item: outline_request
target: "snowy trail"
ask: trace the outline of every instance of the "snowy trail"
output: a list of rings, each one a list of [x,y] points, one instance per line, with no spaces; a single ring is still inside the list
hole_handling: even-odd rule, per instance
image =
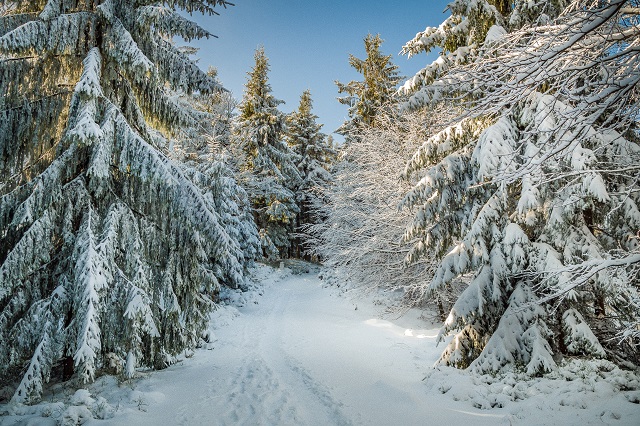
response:
[[[432,342],[437,330],[408,330],[387,321],[376,319],[375,309],[363,305],[356,309],[353,302],[333,295],[314,274],[287,277],[282,281],[268,285],[258,303],[240,309],[241,314],[228,325],[216,331],[218,339],[213,350],[197,352],[193,358],[141,381],[132,395],[140,399],[140,409],[119,414],[107,421],[96,421],[95,424],[178,425],[371,425],[478,424],[510,424],[503,415],[459,411],[444,409],[437,395],[428,395],[423,383],[424,373],[437,357],[438,351]]]
[[[314,274],[288,276],[277,282],[282,271],[272,271],[265,284],[263,297],[254,293],[242,309],[226,307],[214,314],[214,331],[217,339],[208,350],[198,350],[193,357],[162,371],[153,372],[131,384],[116,386],[113,378],[97,381],[90,392],[104,395],[115,408],[115,416],[108,420],[90,420],[89,425],[388,425],[396,426],[423,425],[637,425],[640,417],[640,404],[628,402],[640,399],[640,391],[624,393],[616,389],[616,377],[596,379],[579,371],[564,380],[538,379],[526,383],[514,378],[489,383],[456,369],[435,371],[431,368],[443,348],[434,346],[437,329],[425,329],[426,323],[414,316],[391,321],[378,319],[378,308],[370,302],[356,302],[334,294],[338,289],[323,287],[323,282]]]

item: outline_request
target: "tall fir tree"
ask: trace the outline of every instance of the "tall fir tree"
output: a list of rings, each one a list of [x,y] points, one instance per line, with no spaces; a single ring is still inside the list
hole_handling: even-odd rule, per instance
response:
[[[178,10],[213,14],[215,6],[227,6],[224,0],[184,0],[173,2],[107,0],[91,1],[69,0],[28,1],[16,0],[0,19],[0,90],[2,94],[0,118],[0,376],[15,374],[23,377],[12,399],[17,402],[36,402],[55,365],[64,359],[79,382],[92,381],[108,357],[122,359],[128,377],[140,366],[164,367],[181,351],[197,345],[206,326],[212,301],[220,285],[240,286],[243,281],[243,259],[236,256],[234,236],[227,233],[214,202],[190,179],[183,166],[167,158],[168,136],[195,120],[171,94],[220,91],[220,84],[205,73],[170,41],[175,34],[186,40],[210,36],[207,31],[185,18]]]
[[[312,211],[312,207],[321,203],[318,193],[319,188],[326,186],[331,179],[329,171],[332,161],[337,154],[331,145],[327,135],[321,132],[322,125],[316,122],[318,117],[312,112],[312,100],[310,91],[306,90],[301,96],[298,108],[287,117],[288,126],[287,133],[287,142],[297,157],[297,167],[302,179],[296,189],[296,200],[298,204],[299,212],[296,218],[296,230],[320,221]],[[293,254],[296,257],[302,257],[302,242],[296,238]]]
[[[246,192],[238,182],[232,168],[231,139],[231,126],[237,104],[231,93],[226,91],[215,91],[210,93],[202,92],[190,94],[182,93],[180,97],[184,108],[194,119],[194,125],[181,127],[170,144],[170,156],[180,162],[184,167],[184,172],[201,190],[215,211],[219,214],[226,233],[230,236],[229,249],[245,268],[251,266],[260,253],[260,244],[257,230],[253,217],[251,205]],[[217,71],[211,67],[206,74],[213,78],[217,77]]]
[[[638,56],[631,46],[638,39],[637,10],[624,0],[608,1],[506,2],[461,0],[450,3],[451,17],[437,28],[428,28],[405,46],[406,53],[442,47],[441,57],[407,82],[409,108],[445,108],[444,125],[424,142],[407,165],[406,174],[420,181],[405,195],[404,204],[416,211],[404,238],[415,241],[410,261],[436,252],[441,258],[438,270],[426,289],[431,295],[463,275],[471,279],[452,308],[438,339],[454,333],[439,362],[486,373],[521,365],[529,375],[552,371],[564,355],[637,359],[639,312],[640,247],[634,234],[640,226],[639,200],[637,188],[640,154],[638,142]]]
[[[339,97],[338,101],[343,104],[349,106],[349,119],[338,129],[338,133],[345,135],[355,132],[363,126],[376,126],[376,116],[381,109],[395,103],[393,99],[398,84],[401,78],[398,74],[398,67],[391,62],[392,55],[383,55],[380,49],[383,42],[379,34],[375,36],[368,34],[364,39],[364,44],[366,55],[366,59],[359,59],[353,55],[349,55],[349,65],[363,76],[363,81],[351,81],[347,84],[336,81],[339,93],[346,93],[347,96]]]
[[[297,157],[284,140],[286,129],[286,116],[277,107],[283,102],[274,97],[268,80],[269,64],[263,47],[255,52],[255,65],[249,74],[240,108],[240,113],[233,124],[232,142],[237,152],[237,166],[240,172],[240,178],[250,198],[254,211],[255,221],[258,227],[264,255],[270,258],[285,257],[290,244],[296,216],[299,212],[294,191],[300,181],[300,175],[296,166]]]

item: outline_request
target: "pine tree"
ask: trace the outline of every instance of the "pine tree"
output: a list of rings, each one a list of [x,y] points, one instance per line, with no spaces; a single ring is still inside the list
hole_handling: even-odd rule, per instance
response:
[[[398,67],[391,62],[392,55],[383,55],[380,50],[381,45],[383,41],[379,35],[374,36],[369,33],[364,40],[366,59],[358,59],[353,55],[349,55],[349,64],[359,73],[363,75],[363,81],[354,81],[344,84],[336,81],[339,93],[346,93],[347,96],[338,98],[339,102],[349,107],[349,120],[342,125],[338,132],[345,135],[355,131],[363,126],[376,126],[376,116],[381,109],[390,103],[394,103],[393,98],[396,91],[396,87],[401,78],[398,75]]]
[[[243,258],[239,256],[214,202],[193,182],[183,166],[167,158],[168,139],[183,125],[193,125],[195,120],[171,94],[178,92],[209,92],[222,90],[218,82],[203,72],[170,41],[175,34],[187,40],[211,35],[176,11],[214,13],[214,6],[227,6],[224,0],[154,2],[50,0],[46,1],[16,1],[0,19],[0,94],[0,247],[0,375],[19,369],[23,376],[12,400],[19,402],[37,401],[54,365],[63,359],[73,365],[74,375],[80,382],[93,380],[109,353],[122,360],[130,377],[139,366],[162,367],[170,363],[176,354],[199,343],[213,299],[220,285],[241,286],[243,279]]]
[[[238,153],[238,167],[241,173],[241,181],[250,197],[264,252],[267,257],[284,257],[291,242],[291,234],[296,216],[299,211],[295,198],[294,190],[300,182],[300,176],[295,164],[296,156],[284,140],[286,129],[286,117],[277,107],[283,102],[273,97],[268,79],[269,65],[263,48],[259,48],[255,54],[255,65],[249,74],[242,101],[239,108],[240,112],[234,123],[232,141]]]
[[[312,206],[321,203],[318,194],[319,188],[326,185],[331,179],[329,171],[332,160],[336,156],[336,152],[329,143],[327,135],[321,132],[322,125],[316,123],[317,116],[312,113],[312,100],[310,91],[306,90],[301,96],[298,109],[290,114],[287,118],[288,127],[287,134],[287,142],[298,158],[297,167],[302,179],[296,190],[296,196],[299,212],[296,218],[296,228],[304,227],[319,222],[319,218],[315,217],[311,212]],[[301,243],[297,241],[295,252],[296,257],[300,257]]]
[[[426,291],[435,293],[457,277],[471,275],[470,283],[455,302],[439,338],[454,333],[439,362],[486,373],[521,364],[529,375],[553,370],[562,355],[633,357],[638,343],[639,293],[640,255],[635,234],[640,226],[639,202],[637,186],[640,156],[637,133],[638,95],[638,57],[630,46],[638,36],[637,26],[627,24],[638,16],[637,9],[624,7],[625,1],[596,2],[580,1],[539,3],[549,14],[530,14],[528,2],[507,3],[460,1],[452,3],[452,17],[436,29],[428,29],[407,45],[413,48],[443,46],[443,57],[425,69],[404,87],[421,89],[412,94],[407,107],[446,108],[446,124],[418,149],[406,168],[406,174],[421,179],[405,196],[404,204],[416,211],[404,238],[417,240],[408,258],[416,259],[436,251],[441,257],[439,268]],[[449,37],[458,37],[453,45],[446,44]]]

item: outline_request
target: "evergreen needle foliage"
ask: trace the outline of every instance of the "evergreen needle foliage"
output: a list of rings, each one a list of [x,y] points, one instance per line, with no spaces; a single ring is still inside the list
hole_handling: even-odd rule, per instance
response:
[[[175,355],[198,344],[220,285],[242,286],[244,262],[249,261],[238,252],[241,236],[230,234],[215,194],[205,192],[185,166],[169,159],[164,151],[168,138],[184,125],[195,125],[196,120],[171,93],[212,92],[223,90],[216,80],[199,69],[170,39],[175,35],[187,40],[211,35],[177,11],[214,13],[214,7],[228,5],[224,0],[173,0],[168,2],[115,0],[18,0],[9,4],[0,20],[0,198],[0,377],[13,377],[14,371],[23,377],[12,399],[17,402],[36,402],[56,366],[63,359],[72,366],[73,375],[82,383],[93,380],[108,358],[122,360],[126,376],[132,376],[139,366],[162,367],[172,362]]]
[[[249,74],[239,114],[234,123],[232,133],[232,142],[237,153],[237,166],[240,172],[240,181],[248,193],[254,212],[255,221],[259,229],[264,255],[270,258],[285,257],[291,242],[291,235],[299,209],[296,202],[295,189],[299,184],[301,177],[296,165],[297,156],[285,142],[286,126],[286,117],[277,107],[283,102],[273,97],[268,79],[269,65],[264,49],[260,47],[255,54],[255,66]]]
[[[444,108],[443,125],[416,150],[404,173],[417,181],[402,203],[415,212],[404,239],[415,243],[407,258],[412,261],[437,252],[441,262],[426,291],[434,295],[458,277],[469,277],[469,283],[452,308],[439,337],[454,333],[439,362],[487,373],[521,364],[530,375],[555,370],[557,360],[567,355],[637,359],[640,311],[640,247],[637,236],[640,226],[640,149],[638,134],[640,63],[637,46],[640,39],[637,2],[620,0],[528,2],[457,0],[448,5],[452,16],[437,28],[428,28],[404,47],[409,55],[439,47],[444,50],[439,58],[406,83],[407,109]]]
[[[287,142],[297,157],[297,167],[301,177],[300,183],[296,190],[296,199],[299,210],[296,220],[296,229],[305,228],[315,223],[321,223],[321,218],[313,212],[314,206],[321,206],[324,202],[319,193],[320,189],[327,186],[332,179],[329,170],[336,157],[337,153],[331,145],[331,140],[321,131],[322,125],[316,122],[318,117],[312,112],[312,100],[310,91],[306,90],[301,96],[298,109],[290,114],[287,118],[288,127],[287,134]],[[296,239],[292,254],[296,257],[302,257],[302,243]]]
[[[398,67],[391,62],[392,55],[383,55],[380,49],[383,42],[379,34],[375,36],[368,34],[364,39],[364,46],[367,55],[365,59],[359,59],[353,55],[349,55],[349,64],[359,73],[363,75],[363,81],[352,81],[346,84],[336,81],[339,93],[346,93],[347,96],[339,97],[338,101],[343,104],[349,106],[349,120],[342,125],[338,132],[345,135],[355,131],[363,126],[377,126],[376,116],[382,109],[391,105],[397,85],[401,79],[398,75]]]

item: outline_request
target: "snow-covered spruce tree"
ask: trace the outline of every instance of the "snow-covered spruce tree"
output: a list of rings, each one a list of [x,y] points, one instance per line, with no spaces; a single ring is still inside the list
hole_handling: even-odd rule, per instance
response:
[[[222,283],[237,287],[243,281],[243,267],[214,204],[162,150],[172,129],[194,122],[178,105],[166,90],[211,92],[222,89],[171,43],[173,34],[188,40],[210,34],[175,11],[214,13],[213,7],[227,5],[221,0],[155,2],[111,0],[89,2],[69,0],[17,1],[0,20],[0,100],[0,376],[7,377],[23,376],[12,400],[19,402],[36,402],[55,365],[63,362],[80,382],[92,381],[108,356],[123,359],[126,375],[132,376],[138,366],[163,367],[179,352],[198,343],[216,291]]]
[[[240,113],[233,124],[232,135],[233,148],[237,153],[236,158],[240,181],[247,191],[253,207],[255,220],[259,230],[264,255],[271,258],[286,256],[291,240],[295,218],[299,210],[296,202],[294,190],[300,183],[300,175],[296,166],[297,157],[284,140],[286,129],[286,116],[277,108],[282,102],[272,95],[268,78],[269,64],[263,48],[259,48],[255,54],[255,66],[249,74],[242,101],[239,107]]]
[[[245,268],[251,266],[260,253],[260,243],[248,196],[235,177],[231,157],[231,126],[237,102],[231,93],[226,91],[216,91],[209,93],[182,94],[181,98],[183,106],[195,120],[193,125],[181,127],[170,144],[170,156],[180,162],[185,168],[184,173],[205,193],[205,199],[211,203],[211,209],[219,214],[223,228],[230,237],[229,248],[234,252],[234,256]],[[211,67],[207,73],[212,78],[217,77],[217,71]]]
[[[398,84],[401,79],[398,75],[398,67],[391,62],[392,55],[383,55],[380,48],[383,41],[379,35],[374,36],[369,33],[364,40],[365,51],[367,55],[365,59],[359,59],[353,55],[349,55],[349,65],[363,76],[363,81],[352,81],[346,84],[336,81],[339,93],[346,93],[347,96],[339,97],[338,101],[343,104],[349,106],[349,120],[344,123],[337,132],[347,136],[363,126],[376,126],[376,116],[384,108],[393,105],[393,100]]]
[[[552,370],[561,355],[621,358],[637,356],[639,306],[640,254],[636,233],[640,227],[639,201],[640,153],[637,122],[639,65],[637,8],[624,1],[591,2],[574,0],[560,15],[528,20],[521,28],[507,30],[514,21],[521,25],[523,3],[509,3],[485,28],[485,41],[468,47],[465,61],[451,65],[455,54],[445,48],[443,57],[405,87],[423,86],[407,103],[413,108],[450,104],[455,118],[419,148],[406,168],[406,174],[422,178],[405,197],[404,204],[416,211],[405,238],[418,240],[408,258],[414,259],[434,251],[443,257],[428,290],[437,291],[458,276],[469,274],[470,282],[453,307],[439,337],[455,331],[439,362],[486,373],[519,364],[531,375]],[[443,27],[426,31],[422,37],[433,39]],[[475,8],[483,2],[453,2],[456,9],[465,4]],[[459,16],[459,25],[471,17]],[[424,46],[437,46],[427,40]]]
[[[317,116],[312,111],[312,100],[310,91],[306,90],[301,96],[299,106],[297,110],[288,115],[287,120],[288,125],[286,139],[293,152],[298,155],[297,164],[298,170],[301,176],[301,180],[296,190],[296,199],[299,210],[296,220],[296,229],[320,222],[320,218],[313,214],[312,210],[314,205],[323,204],[317,191],[331,180],[331,176],[329,172],[331,165],[337,154],[331,145],[326,134],[321,132],[322,125],[316,123]],[[302,257],[302,241],[295,241],[292,254],[295,257]]]

